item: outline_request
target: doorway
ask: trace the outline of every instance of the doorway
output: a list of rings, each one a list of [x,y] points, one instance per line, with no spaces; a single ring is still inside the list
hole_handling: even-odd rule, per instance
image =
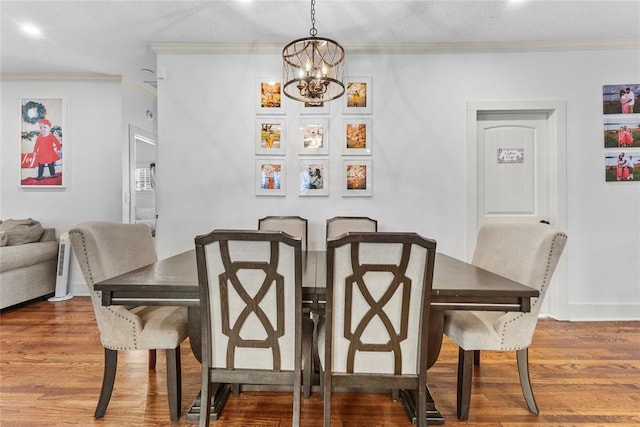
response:
[[[155,175],[157,164],[157,154],[156,135],[131,125],[129,125],[129,177],[128,181],[129,207],[125,222],[134,223],[144,223],[150,226],[153,235],[156,235],[157,207],[156,196],[157,192]]]
[[[480,101],[467,103],[467,257],[471,260],[478,230],[483,221],[500,222],[520,220],[529,221],[546,220],[560,230],[567,232],[566,153],[566,103],[562,101]],[[547,297],[542,307],[542,312],[558,317],[567,303],[566,293],[567,283],[566,263],[560,263],[554,275],[555,285],[550,287]]]

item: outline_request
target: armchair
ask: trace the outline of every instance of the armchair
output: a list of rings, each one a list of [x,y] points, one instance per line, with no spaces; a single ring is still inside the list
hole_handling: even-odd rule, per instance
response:
[[[538,410],[530,383],[528,365],[528,348],[531,344],[541,306],[553,274],[566,243],[567,236],[545,223],[510,223],[508,224],[487,224],[480,228],[472,263],[477,266],[539,290],[540,294],[539,298],[532,299],[530,312],[501,312],[449,311],[445,312],[444,331],[459,347],[457,394],[457,417],[462,420],[468,420],[471,395],[473,365],[480,366],[480,350],[516,351],[518,369],[522,390],[530,412],[538,414]]]
[[[118,350],[150,350],[150,369],[155,368],[155,349],[166,349],[167,380],[170,415],[172,422],[179,418],[181,406],[181,387],[180,344],[187,338],[187,307],[154,306],[141,306],[129,308],[122,306],[102,306],[102,293],[93,289],[94,284],[126,272],[151,264],[157,260],[150,228],[144,224],[126,224],[102,222],[86,222],[75,226],[68,231],[72,247],[77,257],[88,287],[102,343],[104,347],[105,363],[102,388],[94,416],[98,419],[105,414],[112,392],[115,380]]]

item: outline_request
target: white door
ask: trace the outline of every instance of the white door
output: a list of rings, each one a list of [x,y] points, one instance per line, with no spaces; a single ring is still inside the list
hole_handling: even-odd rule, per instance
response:
[[[468,153],[467,212],[467,257],[471,260],[478,229],[482,223],[489,221],[535,221],[546,220],[560,230],[567,231],[566,156],[566,104],[562,101],[481,101],[468,103],[467,114],[467,147]],[[557,316],[566,304],[566,267],[560,264],[554,275],[554,281],[559,284],[551,288],[541,312]]]
[[[547,159],[548,155],[547,112],[479,112],[477,126],[477,216],[476,220],[478,227],[484,222],[525,221],[549,220],[549,176]]]

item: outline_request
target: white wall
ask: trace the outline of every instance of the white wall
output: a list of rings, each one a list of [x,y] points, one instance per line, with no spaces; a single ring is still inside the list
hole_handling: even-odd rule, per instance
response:
[[[281,65],[277,53],[209,54],[159,53],[158,65],[167,75],[158,85],[158,211],[158,249],[160,258],[193,247],[193,236],[218,228],[256,228],[258,218],[267,215],[300,215],[310,220],[310,248],[320,248],[323,244],[325,218],[336,215],[367,215],[378,219],[381,230],[410,230],[438,240],[438,250],[464,259],[466,240],[466,102],[484,100],[563,100],[567,102],[568,246],[562,260],[568,265],[568,283],[562,283],[559,303],[564,309],[561,319],[639,319],[640,315],[640,189],[637,183],[604,183],[604,151],[602,139],[602,85],[637,82],[640,59],[635,51],[608,51],[542,52],[515,53],[347,54],[347,71],[350,76],[373,76],[373,198],[343,198],[338,191],[341,158],[337,132],[343,118],[338,100],[332,105],[330,117],[330,156],[331,184],[329,197],[299,197],[296,190],[298,157],[295,141],[287,140],[287,197],[255,197],[255,77],[281,76]],[[300,113],[296,103],[288,101],[286,120],[291,135]]]
[[[31,217],[40,221],[45,227],[54,227],[58,237],[76,223],[88,220],[121,221],[123,150],[128,157],[128,150],[123,148],[128,146],[127,128],[129,123],[150,127],[144,115],[147,108],[155,108],[155,100],[117,79],[19,78],[2,77],[1,85],[0,163],[2,167],[0,173],[0,219]],[[20,128],[21,123],[20,100],[25,97],[42,98],[63,98],[67,108],[66,126],[63,130],[64,134],[66,173],[66,189],[21,188],[19,180]],[[77,265],[72,264],[70,291],[75,294],[86,294],[86,287]]]

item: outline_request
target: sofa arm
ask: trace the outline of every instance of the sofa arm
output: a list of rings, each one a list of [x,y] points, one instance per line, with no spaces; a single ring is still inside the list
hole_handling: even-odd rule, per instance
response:
[[[55,233],[55,228],[45,228],[41,236],[40,241],[41,242],[51,241],[55,241],[56,240]]]

